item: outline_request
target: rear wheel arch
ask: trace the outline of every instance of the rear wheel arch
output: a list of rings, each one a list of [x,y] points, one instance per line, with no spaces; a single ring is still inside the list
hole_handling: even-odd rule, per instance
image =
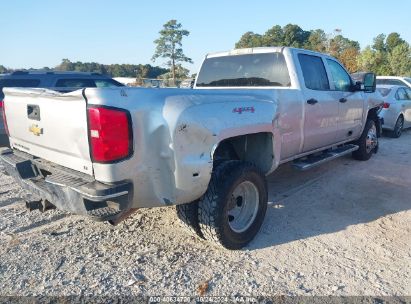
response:
[[[273,134],[269,132],[262,132],[258,133],[254,133],[231,137],[223,140],[218,143],[212,153],[213,164],[218,164],[223,161],[234,160],[239,160],[251,163],[258,167],[260,171],[266,174],[271,170],[273,163],[275,159]]]
[[[217,245],[230,249],[239,249],[247,245],[254,237],[258,232],[263,222],[267,207],[268,196],[266,179],[263,173],[253,164],[243,161],[229,160],[231,161],[222,161],[218,166],[214,168],[211,181],[206,192],[198,203],[198,226],[203,237],[207,240]]]

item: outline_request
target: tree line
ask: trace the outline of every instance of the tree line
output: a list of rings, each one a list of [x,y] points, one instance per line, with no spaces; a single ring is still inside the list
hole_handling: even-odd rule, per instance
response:
[[[157,66],[153,66],[149,64],[111,64],[107,65],[94,62],[73,62],[68,59],[63,59],[61,63],[53,68],[45,67],[38,70],[51,71],[51,70],[64,71],[89,72],[93,72],[111,76],[112,77],[122,77],[145,78],[157,78],[161,75],[168,73],[170,69],[162,68]],[[14,69],[9,69],[0,64],[0,73],[9,73],[15,71]],[[39,69],[27,69],[30,70],[37,70]]]
[[[339,28],[329,35],[322,29],[312,30],[308,31],[295,24],[289,24],[283,27],[276,25],[269,29],[263,34],[248,32],[244,33],[235,45],[236,48],[262,47],[279,46],[287,46],[301,48],[327,53],[339,59],[346,67],[350,72],[367,71],[372,71],[379,75],[411,76],[411,49],[409,43],[402,39],[398,33],[394,32],[387,35],[381,34],[374,38],[372,44],[361,50],[358,42],[343,36]]]

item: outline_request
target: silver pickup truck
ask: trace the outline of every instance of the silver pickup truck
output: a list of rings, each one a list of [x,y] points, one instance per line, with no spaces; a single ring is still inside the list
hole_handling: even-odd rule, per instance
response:
[[[378,137],[381,129],[377,112],[382,102],[374,97],[375,75],[371,73],[363,74],[362,82],[354,82],[341,64],[330,56],[300,49],[275,47],[237,50],[207,55],[198,74],[193,90],[180,89],[108,88],[88,88],[65,94],[43,89],[4,89],[5,95],[3,110],[12,149],[3,151],[0,157],[8,173],[34,195],[27,201],[27,208],[44,210],[54,207],[71,212],[117,223],[137,209],[177,205],[177,214],[187,226],[201,237],[230,249],[239,249],[253,239],[263,222],[268,200],[265,176],[271,173],[281,164],[292,161],[297,170],[305,170],[328,160],[350,153],[358,160],[367,160],[378,150]]]

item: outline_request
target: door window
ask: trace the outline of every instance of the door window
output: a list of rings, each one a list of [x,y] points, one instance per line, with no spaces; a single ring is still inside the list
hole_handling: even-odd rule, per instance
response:
[[[408,99],[407,97],[407,99],[410,100],[411,100],[411,89],[408,89],[407,87],[406,91]]]
[[[329,66],[333,80],[334,86],[335,86],[335,90],[340,91],[350,91],[351,85],[351,78],[349,75],[341,65],[335,61],[327,58],[327,62]]]
[[[326,71],[321,57],[310,55],[303,54],[299,54],[298,56],[302,71],[306,88],[314,90],[329,90],[330,88],[328,79]]]
[[[407,100],[408,98],[407,94],[405,90],[406,89],[401,88],[397,90],[396,97],[397,100]]]

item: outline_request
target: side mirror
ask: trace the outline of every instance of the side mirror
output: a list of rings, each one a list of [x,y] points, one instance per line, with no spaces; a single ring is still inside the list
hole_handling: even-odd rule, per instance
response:
[[[376,75],[373,73],[366,73],[364,76],[363,85],[364,83],[364,91],[370,93],[375,92],[376,90]]]
[[[357,73],[351,74],[351,76],[355,82],[355,84],[356,90],[360,90],[365,92],[367,93],[371,93],[375,92],[376,88],[376,76],[374,73],[368,72],[361,72]]]

